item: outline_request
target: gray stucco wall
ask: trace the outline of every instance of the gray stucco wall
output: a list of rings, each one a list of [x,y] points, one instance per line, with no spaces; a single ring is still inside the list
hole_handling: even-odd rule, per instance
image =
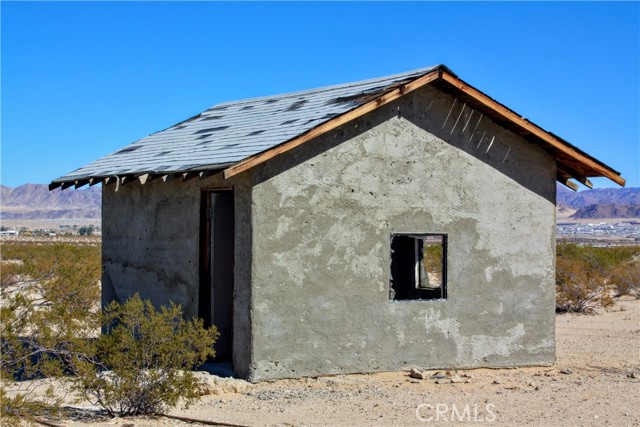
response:
[[[392,370],[413,366],[428,368],[458,368],[550,364],[554,362],[555,163],[552,157],[473,110],[428,87],[249,171],[254,187],[252,193],[253,358],[248,378],[255,380],[333,373]],[[433,301],[389,301],[390,234],[399,232],[447,233],[448,237],[448,300]]]
[[[250,285],[251,265],[251,191],[245,177],[239,177],[229,182],[223,182],[221,176],[215,175],[201,181],[197,178],[185,181],[178,179],[166,182],[158,179],[142,185],[136,181],[116,188],[114,184],[103,187],[103,237],[102,256],[103,260],[102,293],[103,305],[113,300],[123,301],[138,292],[143,299],[150,299],[157,307],[172,301],[183,306],[186,317],[198,316],[199,276],[199,246],[201,191],[233,187],[235,208],[235,247],[234,296],[233,363],[239,376],[248,376],[251,346],[250,309],[251,289]]]
[[[103,192],[103,302],[125,299],[137,292],[160,306],[171,300],[184,306],[187,317],[198,314],[200,203],[202,190],[234,187],[235,235],[233,362],[237,375],[253,380],[333,373],[393,370],[413,366],[440,368],[551,364],[554,360],[555,164],[551,156],[440,92],[427,88],[226,181],[219,174],[204,180],[135,182],[123,186],[105,185]],[[390,235],[402,232],[444,233],[448,234],[448,299],[444,301],[389,301]]]

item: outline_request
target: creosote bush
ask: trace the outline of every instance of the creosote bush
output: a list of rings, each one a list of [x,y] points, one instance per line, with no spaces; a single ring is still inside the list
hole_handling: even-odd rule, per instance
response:
[[[566,243],[557,245],[556,274],[556,312],[567,312],[592,313],[599,308],[607,308],[613,304],[613,296],[632,294],[638,295],[637,291],[640,286],[640,247],[597,247],[581,246],[574,244]]]
[[[69,245],[45,245],[3,244],[1,248],[3,261],[0,279],[0,390],[2,397],[0,408],[1,416],[23,417],[36,414],[55,414],[61,402],[61,395],[55,394],[52,385],[44,386],[44,392],[34,393],[34,389],[42,385],[24,380],[63,376],[66,368],[65,360],[72,356],[89,339],[98,334],[100,257],[99,247],[82,248]],[[10,395],[6,392],[10,386],[18,390]]]
[[[215,327],[205,328],[199,319],[184,320],[181,306],[172,304],[158,310],[148,301],[142,301],[137,295],[122,304],[115,302],[101,311],[99,302],[100,252],[98,247],[78,247],[70,245],[1,245],[3,259],[0,286],[0,413],[4,424],[35,415],[53,415],[60,407],[63,397],[50,386],[44,393],[33,393],[34,382],[26,380],[56,377],[69,385],[69,389],[103,408],[112,415],[152,414],[174,406],[183,398],[188,405],[199,395],[200,385],[190,370],[214,355],[213,345],[218,335]],[[8,394],[10,388],[19,390]]]
[[[106,331],[90,347],[86,354],[91,354],[91,359],[79,359],[74,364],[75,376],[72,380],[73,389],[80,392],[91,401],[105,409],[108,414],[121,416],[158,413],[176,405],[183,398],[186,406],[200,396],[200,382],[190,371],[214,355],[213,345],[219,334],[215,327],[205,328],[201,319],[183,320],[181,307],[175,304],[156,310],[150,301],[142,301],[137,294],[122,305],[114,301],[104,310],[103,325]]]

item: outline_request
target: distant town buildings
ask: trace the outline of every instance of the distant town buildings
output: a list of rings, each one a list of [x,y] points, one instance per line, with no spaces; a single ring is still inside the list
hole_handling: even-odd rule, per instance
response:
[[[565,218],[557,223],[556,234],[557,239],[563,241],[574,241],[577,243],[587,243],[597,241],[602,244],[640,244],[640,219],[630,219],[626,221],[614,222],[608,222],[596,219],[589,223],[581,222],[575,222]]]

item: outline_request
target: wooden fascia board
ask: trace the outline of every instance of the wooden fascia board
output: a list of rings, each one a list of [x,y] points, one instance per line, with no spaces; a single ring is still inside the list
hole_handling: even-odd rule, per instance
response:
[[[442,71],[442,79],[474,99],[527,131],[540,138],[556,149],[564,153],[592,169],[602,176],[607,178],[622,186],[625,186],[625,179],[613,171],[585,156],[556,138],[536,125],[521,117],[512,111],[446,71]]]
[[[383,94],[375,99],[366,103],[328,121],[286,142],[270,149],[250,157],[224,170],[224,178],[227,179],[231,177],[266,161],[278,155],[288,151],[324,134],[342,125],[377,109],[395,100],[408,93],[416,90],[440,78],[442,70],[438,69],[433,71]]]

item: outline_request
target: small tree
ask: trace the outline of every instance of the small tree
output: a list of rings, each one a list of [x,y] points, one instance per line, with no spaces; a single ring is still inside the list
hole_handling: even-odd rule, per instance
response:
[[[79,235],[88,236],[92,235],[94,230],[93,226],[90,226],[86,227],[80,227],[78,231]]]

